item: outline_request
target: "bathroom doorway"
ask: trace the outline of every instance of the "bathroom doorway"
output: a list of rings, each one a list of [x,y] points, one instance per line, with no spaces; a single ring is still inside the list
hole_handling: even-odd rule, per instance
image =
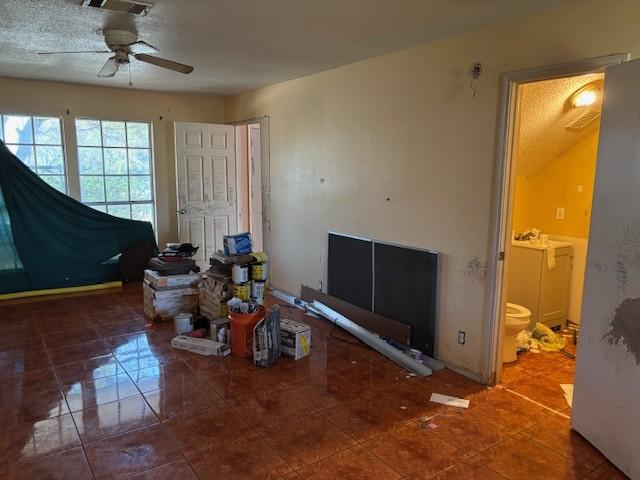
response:
[[[557,411],[568,409],[570,402],[561,385],[572,385],[575,360],[570,357],[575,354],[574,334],[579,335],[580,312],[597,151],[600,112],[606,67],[626,61],[629,56],[622,54],[591,59],[570,64],[532,69],[504,75],[502,133],[497,178],[495,233],[489,264],[490,323],[485,374],[486,384],[500,383],[516,392]],[[554,345],[536,341],[535,337],[545,333],[555,343],[566,342],[563,353],[545,351]],[[522,352],[516,353],[517,345]]]

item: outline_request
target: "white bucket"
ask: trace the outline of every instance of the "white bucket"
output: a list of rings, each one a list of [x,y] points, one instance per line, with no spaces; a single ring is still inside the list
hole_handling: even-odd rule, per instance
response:
[[[234,264],[232,268],[232,279],[233,283],[243,283],[248,282],[249,278],[249,270],[248,266],[244,265]]]
[[[193,315],[190,313],[180,313],[174,317],[174,327],[176,335],[182,335],[180,334],[191,332],[193,329]]]

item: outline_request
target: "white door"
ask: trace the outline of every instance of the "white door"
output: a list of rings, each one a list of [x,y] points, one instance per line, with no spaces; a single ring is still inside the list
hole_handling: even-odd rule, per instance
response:
[[[638,444],[640,429],[640,312],[640,61],[636,60],[607,69],[598,154],[596,177],[590,232],[572,413],[572,425],[628,476],[635,479],[640,478],[640,459]]]
[[[210,255],[223,248],[222,241],[224,235],[237,233],[236,196],[236,160],[234,127],[229,125],[175,122],[175,129],[179,241],[191,243],[199,248],[195,258],[198,264],[203,270],[208,268]]]

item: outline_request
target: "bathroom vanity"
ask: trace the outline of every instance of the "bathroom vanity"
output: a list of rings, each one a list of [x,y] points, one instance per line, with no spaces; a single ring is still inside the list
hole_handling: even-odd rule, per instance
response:
[[[538,321],[551,328],[558,327],[565,327],[568,319],[571,277],[573,261],[573,247],[571,243],[555,241],[549,241],[545,244],[513,240],[511,246],[508,262],[508,301],[524,306],[531,311],[531,322],[529,326],[530,331]]]

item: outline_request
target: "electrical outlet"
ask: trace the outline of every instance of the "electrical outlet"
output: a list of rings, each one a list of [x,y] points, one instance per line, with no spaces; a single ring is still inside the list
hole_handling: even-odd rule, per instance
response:
[[[463,345],[465,344],[466,336],[465,332],[463,331],[459,331],[458,336],[458,342],[459,344]]]
[[[318,289],[319,291],[323,291],[323,282],[324,281],[320,280],[318,282]]]
[[[564,220],[565,215],[565,211],[564,207],[557,207],[556,214],[556,219],[559,220]]]

